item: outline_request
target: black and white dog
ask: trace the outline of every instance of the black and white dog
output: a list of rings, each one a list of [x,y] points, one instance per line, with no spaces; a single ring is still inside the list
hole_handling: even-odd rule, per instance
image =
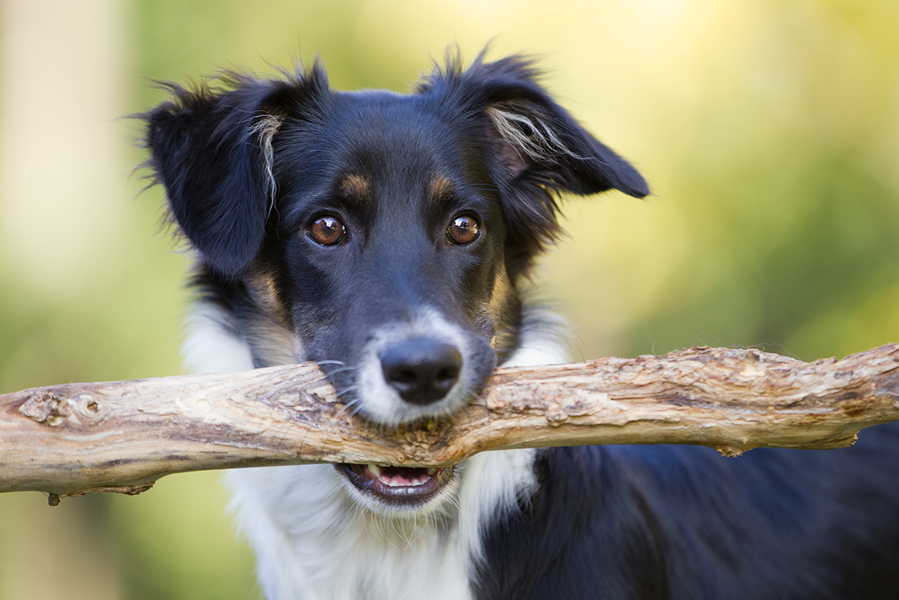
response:
[[[643,198],[649,189],[635,169],[579,126],[540,86],[532,62],[519,56],[488,63],[481,57],[465,70],[456,57],[431,72],[410,96],[383,91],[339,92],[331,90],[320,67],[272,81],[232,74],[189,90],[172,84],[172,99],[145,115],[152,167],[167,193],[172,216],[201,259],[194,279],[200,295],[187,345],[188,360],[197,371],[226,371],[311,360],[321,363],[345,404],[361,417],[385,427],[414,426],[430,419],[448,419],[473,401],[496,365],[528,365],[565,361],[552,318],[523,299],[520,290],[538,254],[559,234],[556,193],[592,194],[612,189]],[[265,594],[272,600],[626,599],[770,599],[899,598],[899,436],[892,426],[865,432],[853,449],[827,452],[755,450],[736,460],[702,447],[587,447],[489,452],[441,470],[352,464],[253,469],[229,474],[241,525],[258,555],[258,572]]]

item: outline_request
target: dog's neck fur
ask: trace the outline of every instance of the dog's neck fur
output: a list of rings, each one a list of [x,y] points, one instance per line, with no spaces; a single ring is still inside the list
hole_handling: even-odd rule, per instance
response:
[[[469,582],[481,553],[481,535],[494,519],[526,502],[537,483],[533,467],[535,449],[481,453],[457,466],[461,477],[454,497],[439,514],[405,520],[377,515],[353,503],[342,487],[346,484],[331,465],[263,468],[232,471],[226,477],[242,531],[257,552],[259,578],[270,600],[462,600],[473,597]],[[195,309],[185,344],[185,364],[197,373],[240,370],[253,368],[250,350],[235,332],[225,311],[203,302]],[[559,343],[551,319],[543,318],[538,326],[524,328],[519,348],[503,366],[524,366],[565,362],[567,350]]]

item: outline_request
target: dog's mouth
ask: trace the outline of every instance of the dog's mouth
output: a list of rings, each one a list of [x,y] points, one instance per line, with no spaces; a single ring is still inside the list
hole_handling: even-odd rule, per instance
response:
[[[334,465],[359,492],[381,503],[398,508],[417,508],[435,498],[454,477],[454,468],[417,468],[382,466],[371,464],[344,464]]]

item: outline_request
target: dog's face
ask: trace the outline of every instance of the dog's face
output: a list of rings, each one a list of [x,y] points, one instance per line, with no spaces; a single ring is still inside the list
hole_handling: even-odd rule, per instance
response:
[[[377,91],[345,93],[330,91],[319,68],[284,81],[264,81],[234,76],[220,90],[172,88],[177,98],[147,114],[152,166],[166,188],[172,212],[181,229],[202,256],[201,281],[227,311],[259,366],[307,360],[319,361],[347,407],[364,418],[387,427],[452,416],[477,396],[496,364],[516,349],[522,315],[516,286],[541,248],[558,233],[554,192],[562,189],[585,195],[615,187],[637,197],[647,194],[645,182],[627,163],[588,134],[534,82],[534,73],[527,60],[515,58],[488,64],[479,60],[464,73],[455,62],[434,73],[410,96]],[[338,465],[355,494],[373,508],[419,509],[439,497],[453,478],[453,471]]]
[[[476,394],[495,365],[494,346],[498,330],[509,331],[513,326],[514,298],[502,292],[508,287],[504,256],[505,227],[499,198],[482,162],[467,154],[478,152],[470,132],[461,131],[426,97],[369,92],[329,94],[327,108],[316,114],[284,115],[273,144],[280,219],[278,236],[269,236],[262,250],[281,266],[272,270],[268,258],[259,266],[280,275],[270,288],[279,289],[304,358],[322,363],[337,388],[367,418],[387,426],[456,413]]]

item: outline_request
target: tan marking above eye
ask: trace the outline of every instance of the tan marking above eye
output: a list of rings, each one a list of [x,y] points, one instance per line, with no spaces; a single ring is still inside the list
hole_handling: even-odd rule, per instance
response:
[[[371,192],[371,182],[366,178],[358,174],[349,174],[341,181],[339,189],[341,193],[346,196],[358,199],[363,199],[369,197]]]
[[[432,179],[429,184],[429,194],[431,198],[435,200],[442,199],[450,195],[454,184],[446,177],[439,176]]]

